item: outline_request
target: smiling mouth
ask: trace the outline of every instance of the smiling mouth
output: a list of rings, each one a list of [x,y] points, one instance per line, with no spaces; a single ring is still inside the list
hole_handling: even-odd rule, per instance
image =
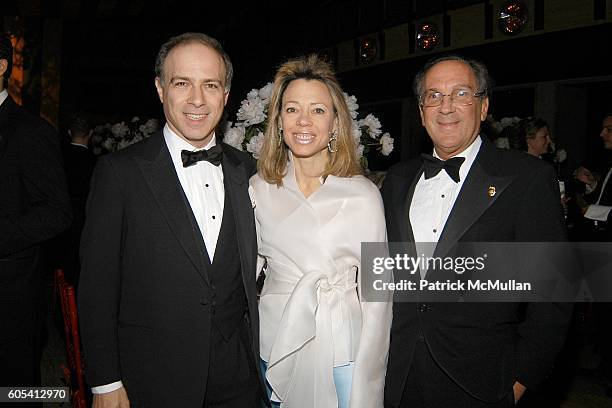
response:
[[[302,133],[295,133],[294,136],[296,140],[299,144],[308,144],[314,140],[314,135],[310,134]]]
[[[208,114],[196,114],[184,113],[185,115],[188,119],[196,121],[204,119]]]

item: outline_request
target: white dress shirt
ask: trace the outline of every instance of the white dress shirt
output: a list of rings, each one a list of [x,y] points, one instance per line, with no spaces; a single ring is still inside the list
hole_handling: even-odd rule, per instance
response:
[[[201,232],[211,262],[213,261],[222,220],[224,203],[224,179],[221,165],[216,166],[206,161],[201,161],[189,167],[183,167],[181,156],[181,150],[195,151],[199,150],[177,135],[166,125],[163,130],[164,138],[169,151],[182,188],[185,193]],[[113,383],[92,388],[92,393],[97,394],[106,393],[117,390],[123,386],[121,380]],[[216,136],[213,135],[212,140],[202,149],[209,149],[216,145]]]
[[[603,182],[601,190],[598,198],[595,204],[589,205],[585,213],[584,217],[596,221],[606,221],[612,208],[612,206],[604,205],[599,204],[606,188],[612,188],[612,185],[608,185],[612,182],[610,179],[612,176],[612,168],[610,168]]]
[[[463,184],[482,144],[480,135],[462,152],[454,157],[466,157],[459,170],[460,182],[453,181],[446,171],[442,169],[437,175],[429,179],[425,179],[424,172],[420,177],[416,185],[409,211],[409,216],[418,255],[432,257],[435,246],[427,243],[437,243]],[[421,278],[425,276],[426,270],[421,270]],[[433,156],[439,158],[434,148]]]

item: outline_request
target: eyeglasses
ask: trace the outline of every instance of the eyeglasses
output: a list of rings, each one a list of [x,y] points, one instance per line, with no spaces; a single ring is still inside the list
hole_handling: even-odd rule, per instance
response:
[[[452,104],[453,103],[457,105],[467,106],[473,104],[475,98],[482,97],[486,93],[485,91],[473,92],[471,89],[460,88],[452,90],[450,94],[444,94],[438,91],[433,90],[429,90],[419,97],[419,100],[422,106],[429,107],[436,107],[441,105],[445,96],[449,96]]]

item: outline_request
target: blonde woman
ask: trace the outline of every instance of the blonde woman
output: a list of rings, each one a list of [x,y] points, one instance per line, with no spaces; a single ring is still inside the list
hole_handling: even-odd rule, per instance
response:
[[[266,277],[260,300],[261,347],[260,354],[273,406],[296,408],[375,408],[383,406],[384,375],[386,370],[392,311],[392,302],[363,302],[359,283],[361,242],[386,241],[386,232],[382,201],[376,186],[362,176],[356,153],[356,143],[351,133],[351,118],[341,89],[329,65],[314,55],[288,61],[279,68],[275,78],[268,112],[269,120],[256,175],[250,179],[251,194],[255,204],[259,254],[267,262]]]

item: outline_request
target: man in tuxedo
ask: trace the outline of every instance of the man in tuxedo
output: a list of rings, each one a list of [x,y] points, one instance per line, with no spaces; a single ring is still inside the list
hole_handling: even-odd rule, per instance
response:
[[[67,228],[71,221],[71,211],[57,134],[47,122],[26,112],[8,94],[6,87],[12,68],[13,52],[10,37],[0,32],[0,354],[0,386],[28,386],[40,385],[40,367],[38,339],[41,327],[44,276],[41,263],[41,251],[43,243]]]
[[[155,65],[155,84],[167,120],[163,130],[124,150],[100,158],[94,171],[81,244],[81,274],[79,284],[79,310],[88,381],[94,394],[94,407],[225,407],[258,407],[262,385],[256,368],[259,346],[257,298],[255,286],[256,246],[254,217],[247,189],[249,177],[256,171],[251,157],[221,142],[215,131],[227,100],[232,78],[232,64],[217,40],[200,33],[186,33],[172,38],[160,48]]]
[[[434,144],[433,154],[397,164],[388,171],[382,192],[385,205],[389,242],[435,243],[434,257],[450,256],[460,243],[564,241],[565,233],[557,183],[552,166],[522,152],[498,149],[479,135],[480,123],[486,118],[489,102],[490,83],[486,67],[478,62],[458,56],[445,56],[429,61],[415,79],[415,93],[418,97],[422,122]],[[385,394],[385,407],[435,408],[450,407],[510,407],[521,397],[525,389],[536,386],[546,375],[563,343],[570,312],[567,305],[544,303],[471,303],[417,302],[395,303]],[[403,276],[396,271],[396,280]]]
[[[85,206],[90,186],[90,181],[96,161],[96,157],[88,146],[92,133],[91,124],[84,114],[78,114],[71,118],[67,131],[70,138],[70,143],[64,146],[63,153],[69,192],[73,210],[73,221],[71,226],[62,237],[61,241],[57,243],[60,265],[64,270],[66,279],[73,285],[77,284],[80,267],[78,257],[78,252],[81,233],[85,220]]]
[[[584,240],[602,242],[612,242],[612,166],[609,162],[601,173],[601,178],[596,178],[591,171],[583,167],[577,169],[575,177],[585,184],[590,193],[585,196],[589,203],[583,209],[584,219],[579,227],[581,236]],[[607,380],[606,395],[612,399],[612,326],[609,319],[612,314],[612,302],[597,302],[592,305],[597,330],[595,334],[602,358],[600,369],[603,376]],[[612,112],[604,117],[600,134],[604,149],[612,151]]]
[[[612,207],[612,166],[608,165],[608,167],[603,169],[600,181],[595,177],[591,171],[583,167],[577,169],[575,175],[577,179],[585,184],[590,193],[586,197],[590,202],[583,210],[584,216],[591,228],[591,233],[595,236],[591,239],[609,241],[612,235],[611,219]],[[604,149],[608,150],[612,150],[612,114],[607,114],[603,120],[600,136],[602,140]]]

